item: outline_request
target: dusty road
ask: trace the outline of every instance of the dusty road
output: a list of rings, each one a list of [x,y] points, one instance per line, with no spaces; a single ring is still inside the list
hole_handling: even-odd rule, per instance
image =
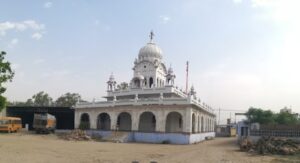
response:
[[[16,134],[1,134],[0,135],[0,163],[16,163],[14,162],[30,163],[36,162],[43,163],[54,163],[85,163],[89,162],[110,163],[115,162],[126,163],[130,163],[133,161],[138,161],[141,163],[148,163],[151,161],[156,161],[160,163],[241,163],[249,163],[270,162],[274,159],[269,156],[258,156],[238,151],[238,148],[235,143],[235,138],[219,138],[193,145],[173,145],[151,144],[123,143],[97,142],[90,141],[88,142],[80,141],[82,142],[68,141],[58,139],[56,135],[39,135],[15,133]]]

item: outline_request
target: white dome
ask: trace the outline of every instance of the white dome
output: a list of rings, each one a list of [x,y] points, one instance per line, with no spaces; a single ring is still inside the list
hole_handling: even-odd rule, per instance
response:
[[[114,75],[112,73],[109,78],[109,81],[115,81]]]
[[[169,67],[168,71],[169,72],[167,73],[172,75],[173,74],[173,70],[172,67]]]
[[[162,51],[155,43],[151,42],[149,43],[147,43],[147,45],[141,48],[139,52],[138,58],[140,59],[138,60],[146,60],[150,61],[161,60],[162,58]]]

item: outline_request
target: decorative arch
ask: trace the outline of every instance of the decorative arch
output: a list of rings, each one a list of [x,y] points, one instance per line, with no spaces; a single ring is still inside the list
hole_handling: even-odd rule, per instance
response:
[[[127,112],[123,112],[118,115],[117,124],[118,130],[123,131],[131,131],[132,126],[132,122],[131,115]]]
[[[146,132],[154,132],[156,128],[156,119],[155,115],[151,112],[144,112],[140,115],[139,122],[139,131]]]
[[[110,130],[111,128],[111,121],[110,117],[108,113],[102,113],[98,115],[97,122],[97,129],[102,130]]]
[[[171,112],[167,115],[166,122],[166,126],[165,131],[168,132],[182,132],[183,130],[183,124],[182,115],[180,113],[176,112]]]
[[[82,115],[81,113],[79,128],[84,130],[89,129],[90,129],[90,117],[88,113],[83,113]]]

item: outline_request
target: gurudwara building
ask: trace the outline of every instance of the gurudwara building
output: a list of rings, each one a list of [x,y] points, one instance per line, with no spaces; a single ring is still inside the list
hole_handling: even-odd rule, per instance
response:
[[[202,141],[207,137],[214,137],[215,115],[211,107],[197,99],[195,91],[193,87],[186,93],[174,85],[174,81],[176,77],[171,66],[167,69],[162,59],[162,51],[153,41],[153,31],[150,34],[150,41],[143,47],[139,51],[138,58],[134,60],[133,72],[133,76],[129,84],[123,83],[118,85],[112,74],[107,82],[107,94],[104,98],[107,100],[99,102],[92,102],[78,103],[75,108],[75,128],[85,128],[89,134],[98,134],[104,137],[115,139],[119,139],[125,142],[128,141],[156,143],[168,142],[174,144],[190,144]]]

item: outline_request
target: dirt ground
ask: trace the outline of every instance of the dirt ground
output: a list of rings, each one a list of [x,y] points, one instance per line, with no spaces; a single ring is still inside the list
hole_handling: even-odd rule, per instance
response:
[[[14,162],[31,163],[35,162],[42,163],[86,163],[90,162],[101,163],[112,163],[116,162],[123,163],[130,163],[133,161],[137,161],[140,163],[148,163],[151,161],[156,161],[159,163],[237,163],[257,163],[261,162],[265,163],[270,162],[282,162],[276,158],[269,156],[259,156],[239,151],[235,138],[217,138],[213,140],[203,142],[198,144],[190,145],[173,145],[153,144],[131,143],[117,143],[105,142],[83,141],[68,141],[59,139],[56,135],[37,135],[25,133],[18,133],[10,134],[0,133],[0,162],[7,163],[5,162],[14,163]]]

